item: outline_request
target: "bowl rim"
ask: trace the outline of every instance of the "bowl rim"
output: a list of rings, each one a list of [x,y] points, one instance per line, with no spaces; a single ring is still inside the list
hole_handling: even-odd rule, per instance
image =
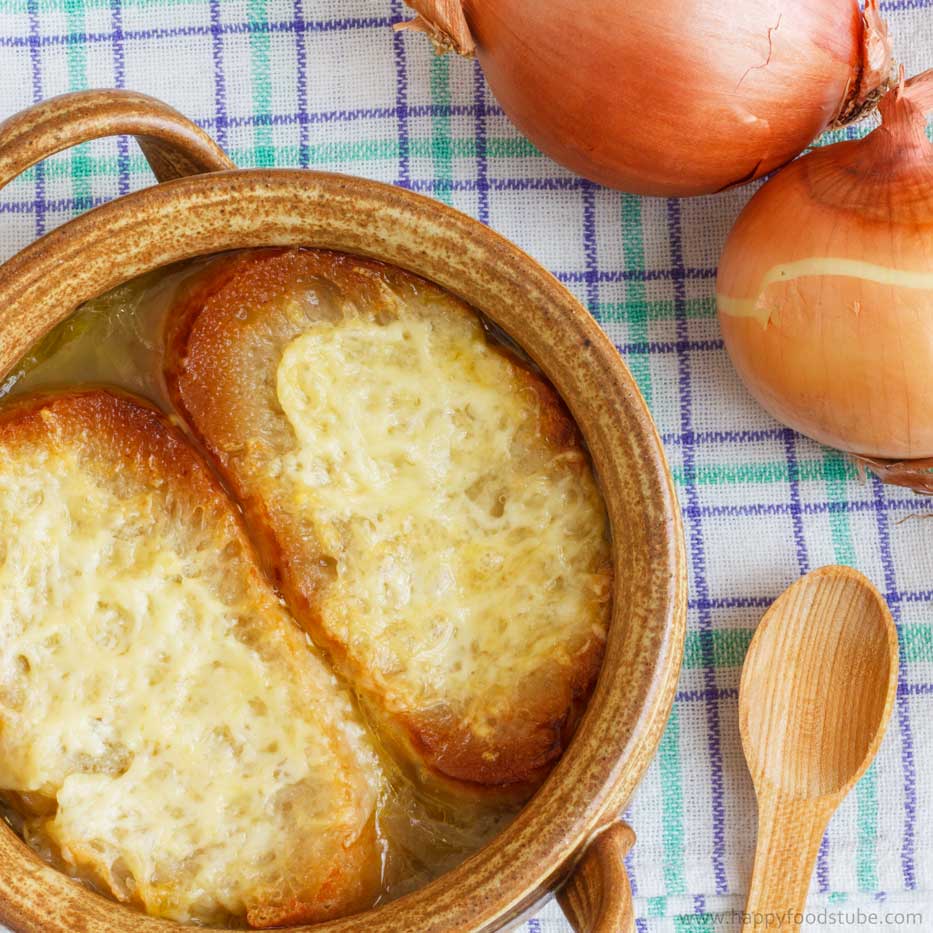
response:
[[[614,345],[570,292],[523,251],[481,223],[424,195],[378,182],[336,174],[294,169],[245,169],[190,176],[129,194],[96,208],[49,233],[0,266],[0,379],[33,343],[80,304],[139,274],[181,260],[231,249],[265,246],[304,246],[333,249],[387,262],[431,280],[470,303],[516,340],[555,385],[575,417],[593,456],[613,528],[616,578],[613,615],[602,672],[576,736],[550,776],[509,827],[458,867],[413,892],[364,914],[299,929],[335,933],[363,930],[494,930],[515,920],[564,877],[589,839],[616,818],[656,751],[672,704],[683,651],[686,619],[686,559],[680,510],[660,438],[640,392]],[[12,832],[0,830],[0,920],[19,931],[73,930],[76,916],[93,933],[187,929],[173,922],[149,918],[88,890],[42,862]],[[620,512],[623,492],[644,504],[640,515]],[[625,579],[617,571],[627,560],[640,561],[640,579]],[[625,664],[635,672],[630,683],[619,682]]]

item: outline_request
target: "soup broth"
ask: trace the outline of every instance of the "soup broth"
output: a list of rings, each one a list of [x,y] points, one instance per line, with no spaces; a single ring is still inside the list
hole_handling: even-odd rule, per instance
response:
[[[167,313],[182,288],[210,260],[196,260],[149,273],[83,305],[29,352],[0,386],[0,398],[82,384],[109,384],[147,398],[172,416],[174,412],[163,378],[162,332]],[[388,780],[376,810],[377,829],[383,854],[381,893],[376,903],[388,901],[420,886],[456,866],[510,822],[518,807],[501,803],[450,801],[431,796],[421,784],[409,778],[383,747],[374,732],[374,742],[381,751]],[[41,856],[67,872],[70,866],[42,839],[31,838],[18,808],[7,801],[2,812],[6,820]],[[181,418],[173,419],[184,428]]]

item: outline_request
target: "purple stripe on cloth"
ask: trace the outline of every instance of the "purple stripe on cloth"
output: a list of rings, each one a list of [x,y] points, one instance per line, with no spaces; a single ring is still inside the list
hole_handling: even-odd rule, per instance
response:
[[[818,852],[815,871],[817,882],[817,886],[820,893],[826,893],[830,890],[829,877],[829,865],[828,861],[829,853],[829,829],[827,828],[822,838]]]
[[[213,116],[202,117],[196,120],[199,126],[208,130],[215,128],[221,123],[225,127],[290,126],[304,122],[319,123],[348,122],[369,119],[397,119],[400,110],[397,106],[314,111],[303,114],[299,111],[273,114],[266,113],[236,114],[225,115],[220,119]],[[501,180],[502,190],[530,190],[537,189],[572,190],[581,187],[579,180],[559,177],[548,179],[519,179]],[[408,118],[424,116],[477,116],[477,109],[474,105],[418,104],[404,107]],[[478,185],[477,181],[464,180],[457,183],[463,186],[463,190],[474,190]],[[484,116],[502,114],[497,108],[489,107],[484,109]],[[436,180],[420,180],[422,186],[438,185]],[[25,39],[22,44],[37,48],[42,44],[37,40],[30,44]],[[122,36],[124,43],[131,37],[131,33],[123,31]],[[222,39],[223,31],[219,28],[214,35]],[[112,40],[112,33],[107,33],[107,38]]]
[[[909,891],[917,888],[915,861],[915,830],[917,803],[916,784],[916,772],[908,693],[909,686],[905,681],[905,666],[902,662],[899,669],[898,697],[896,703],[897,719],[901,740],[901,761],[904,778],[904,827],[901,854],[901,865],[905,886]],[[884,496],[884,485],[878,480],[873,478],[879,544],[886,589],[890,594],[897,593],[897,577],[892,553],[886,503]],[[888,599],[895,622],[900,623],[900,599]]]
[[[402,32],[394,32],[392,38],[396,77],[396,102],[395,115],[397,122],[399,150],[399,165],[398,184],[409,188],[411,183],[410,173],[409,114],[407,103],[408,82],[404,41]],[[403,14],[402,0],[391,0],[392,22],[400,22],[407,18]]]
[[[906,683],[901,680],[898,685],[897,692],[897,696],[901,698],[905,698],[922,695],[933,694],[933,683],[926,682],[912,683]],[[915,805],[916,799],[915,788],[916,784],[915,779],[915,775],[912,770],[909,782],[910,787],[914,792],[912,795],[913,802],[910,808],[911,814],[915,814]],[[914,878],[914,872],[911,852],[911,860],[910,877]],[[912,889],[916,887],[916,881],[910,888]],[[913,830],[910,837],[913,838]]]
[[[801,576],[809,571],[809,561],[804,536],[804,531],[801,510],[801,503],[799,469],[799,464],[796,451],[796,433],[790,429],[785,429],[782,434],[786,462],[788,468],[790,508],[797,560]]]
[[[639,885],[637,880],[634,854],[634,850],[629,850],[624,859],[624,864],[629,881],[633,898],[637,897]]]
[[[220,0],[210,0],[210,34],[212,38],[212,49],[213,73],[215,92],[215,106],[216,116],[213,122],[218,144],[226,150],[227,144],[227,125],[226,90],[223,63],[223,49],[224,45],[220,9]]]
[[[767,608],[780,594],[775,592],[773,596],[767,596],[751,595],[709,599],[689,598],[687,607],[697,610],[718,610],[736,608]],[[889,603],[910,602],[928,602],[933,601],[933,589],[924,591],[900,591],[884,593],[886,599]]]
[[[713,687],[711,688],[692,690],[682,690],[677,692],[675,696],[676,702],[681,703],[692,702],[717,703],[723,699],[734,700],[738,698],[738,688],[723,688]]]
[[[434,179],[422,179],[418,181],[419,190],[426,192],[434,192],[442,184],[445,190],[473,191],[484,192],[492,185],[496,190],[511,191],[584,191],[588,183],[581,179],[573,179],[560,177],[546,178],[499,178],[489,182],[486,161],[488,157],[485,133],[485,113],[479,108],[470,108],[476,123],[483,123],[482,155],[480,151],[480,140],[477,135],[477,169],[482,158],[483,175],[475,179],[445,179],[441,181]]]
[[[933,0],[882,0],[880,5],[882,12],[886,13],[907,11],[921,9],[925,9],[933,7]]]
[[[114,71],[114,81],[117,88],[125,88],[125,55],[122,12],[122,0],[111,0],[111,19],[113,34],[112,48]],[[130,190],[129,151],[129,141],[124,135],[117,138],[118,160],[118,192],[120,196],[127,194]]]
[[[33,102],[38,103],[43,99],[43,90],[41,68],[40,31],[37,0],[29,0],[27,7],[29,23],[29,47],[31,70]],[[46,232],[45,165],[41,162],[35,166],[35,199],[32,205],[36,215],[35,228],[37,237],[41,237]]]
[[[884,498],[884,485],[876,479],[872,479],[873,493],[873,498],[876,505],[879,546],[886,589],[894,592],[897,588],[897,578],[891,551],[890,536],[886,512],[887,504]]]
[[[299,167],[308,168],[310,161],[310,144],[308,110],[307,49],[306,39],[307,25],[303,15],[302,0],[294,0],[293,9],[293,20],[295,24],[296,62],[296,91],[297,95],[299,135]]]
[[[683,690],[677,692],[675,698],[677,703],[698,702],[710,703],[710,701],[737,700],[738,696],[738,687],[722,688],[705,689]],[[933,684],[923,682],[919,683],[898,683],[897,698],[909,698],[915,696],[933,695]],[[910,784],[915,790],[915,776]],[[913,869],[911,869],[911,877],[913,877]]]
[[[478,62],[474,63],[473,86],[474,104],[475,108],[474,125],[476,137],[476,189],[478,197],[477,214],[479,220],[483,223],[489,225],[489,187],[487,152],[487,132],[485,98],[485,80]]]
[[[915,864],[915,831],[917,794],[916,783],[916,769],[914,757],[912,729],[910,718],[910,695],[933,695],[933,684],[917,684],[915,685],[904,685],[906,689],[902,691],[899,687],[896,705],[898,727],[902,737],[902,759],[904,778],[905,815],[904,824],[904,834],[901,853],[902,870],[906,888],[914,891],[917,887]],[[901,665],[901,677],[903,677],[903,665]]]
[[[596,215],[596,185],[588,182],[583,189],[583,221],[582,225],[584,254],[586,269],[585,273],[586,297],[590,312],[595,315],[598,310],[600,292],[599,288],[597,234]]]
[[[743,444],[779,439],[783,434],[784,428],[777,427],[768,429],[731,431],[718,431],[696,432],[692,436],[695,443],[702,444],[736,443]],[[665,445],[678,445],[684,443],[683,436],[672,433],[668,433],[661,436]]]
[[[681,430],[684,437],[693,439],[691,414],[692,392],[690,357],[689,323],[686,312],[686,294],[681,233],[681,203],[675,199],[669,199],[667,209],[668,225],[673,277],[676,324]],[[711,699],[706,705],[706,716],[711,779],[713,844],[712,863],[717,894],[725,894],[728,889],[725,868],[725,817],[723,764],[719,710],[716,701]],[[685,512],[690,560],[695,591],[701,599],[709,599],[699,502],[696,484],[696,449],[694,443],[686,443],[683,450]],[[700,641],[704,667],[703,677],[707,690],[717,689],[712,628],[712,613],[701,610],[698,614]]]
[[[770,605],[776,597],[766,596],[734,596],[719,598],[689,598],[687,607],[701,611],[718,610],[732,608],[764,608]]]
[[[624,862],[630,885],[632,896],[639,897],[640,885],[637,875],[635,859],[635,849],[631,848],[625,856]],[[631,803],[622,813],[622,819],[631,826],[633,822]]]
[[[933,590],[927,590],[923,591],[900,591],[886,594],[886,598],[889,603],[914,602],[933,602]],[[933,684],[929,685],[933,690]]]
[[[204,37],[218,35],[237,35],[287,33],[297,30],[319,33],[345,30],[351,28],[389,28],[396,20],[385,17],[357,18],[358,19],[303,21],[300,27],[293,21],[267,22],[237,22],[212,24],[208,26],[195,25],[126,31],[125,38],[132,41],[156,41],[173,38]],[[82,45],[109,42],[112,36],[106,32],[45,33],[39,39],[41,46]],[[20,36],[0,36],[0,47],[17,47],[30,45],[28,39]]]
[[[702,506],[700,510],[701,517],[781,515],[790,513],[790,505],[785,503],[718,506]],[[884,507],[873,502],[853,501],[848,502],[827,502],[805,503],[800,507],[803,515],[833,513],[844,513],[875,512]],[[918,517],[927,511],[921,500],[897,500],[889,505],[893,508],[911,509]]]
[[[623,354],[636,353],[675,353],[680,356],[698,351],[724,350],[724,344],[722,340],[696,340],[692,341],[680,338],[675,342],[662,342],[658,341],[617,344],[616,348]],[[685,444],[685,454],[689,447]]]
[[[675,271],[658,269],[646,270],[634,270],[600,271],[598,277],[600,282],[639,281],[660,281],[678,278],[682,281],[690,279],[708,279],[715,278],[716,273],[715,269],[711,269],[684,267],[680,267]]]
[[[341,110],[320,110],[308,114],[308,121],[324,123],[365,119],[397,119],[400,109],[397,105],[390,107],[360,108]],[[228,116],[228,126],[284,126],[293,125],[300,122],[302,118],[298,111],[291,113],[253,113]],[[408,104],[404,107],[407,117],[432,116],[476,116],[476,107],[472,105],[428,104]],[[216,121],[210,116],[198,120],[199,125],[206,129],[212,128]],[[569,188],[577,187],[571,179],[554,179],[572,183],[565,185]],[[487,108],[486,115],[491,115],[497,112],[494,108]],[[436,181],[424,180],[423,184],[436,184]]]

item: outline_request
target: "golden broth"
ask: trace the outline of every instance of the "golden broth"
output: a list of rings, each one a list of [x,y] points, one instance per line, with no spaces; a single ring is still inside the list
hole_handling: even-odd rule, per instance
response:
[[[85,304],[59,325],[28,354],[0,385],[0,397],[83,384],[110,384],[149,399],[169,414],[174,414],[163,379],[162,331],[164,319],[180,289],[208,260],[201,259],[154,271],[121,286]],[[496,804],[452,802],[432,798],[420,785],[408,779],[383,748],[382,755],[389,781],[377,807],[377,827],[383,850],[383,888],[378,904],[417,888],[460,863],[509,823],[517,808]],[[48,846],[47,840],[27,838],[31,846],[49,861],[67,872],[68,867]],[[0,811],[19,834],[28,836],[22,819],[8,806]]]

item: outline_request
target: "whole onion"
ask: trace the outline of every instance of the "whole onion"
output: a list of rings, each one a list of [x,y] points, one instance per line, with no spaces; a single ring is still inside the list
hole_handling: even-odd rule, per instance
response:
[[[739,374],[759,401],[777,418],[821,442],[865,457],[904,461],[933,457],[933,146],[927,137],[925,114],[933,110],[933,70],[889,92],[881,102],[882,125],[862,140],[843,142],[813,151],[773,176],[748,203],[727,240],[717,276],[717,303],[726,346]],[[889,468],[887,478],[928,487],[933,480],[925,465],[918,471]]]
[[[477,55],[494,94],[518,127],[543,151],[577,173],[598,182],[635,193],[682,196],[713,192],[760,177],[789,161],[829,124],[850,119],[871,103],[889,76],[890,57],[886,31],[874,0],[861,13],[856,0],[482,0],[406,0],[420,15],[405,27],[427,31],[439,49]]]

